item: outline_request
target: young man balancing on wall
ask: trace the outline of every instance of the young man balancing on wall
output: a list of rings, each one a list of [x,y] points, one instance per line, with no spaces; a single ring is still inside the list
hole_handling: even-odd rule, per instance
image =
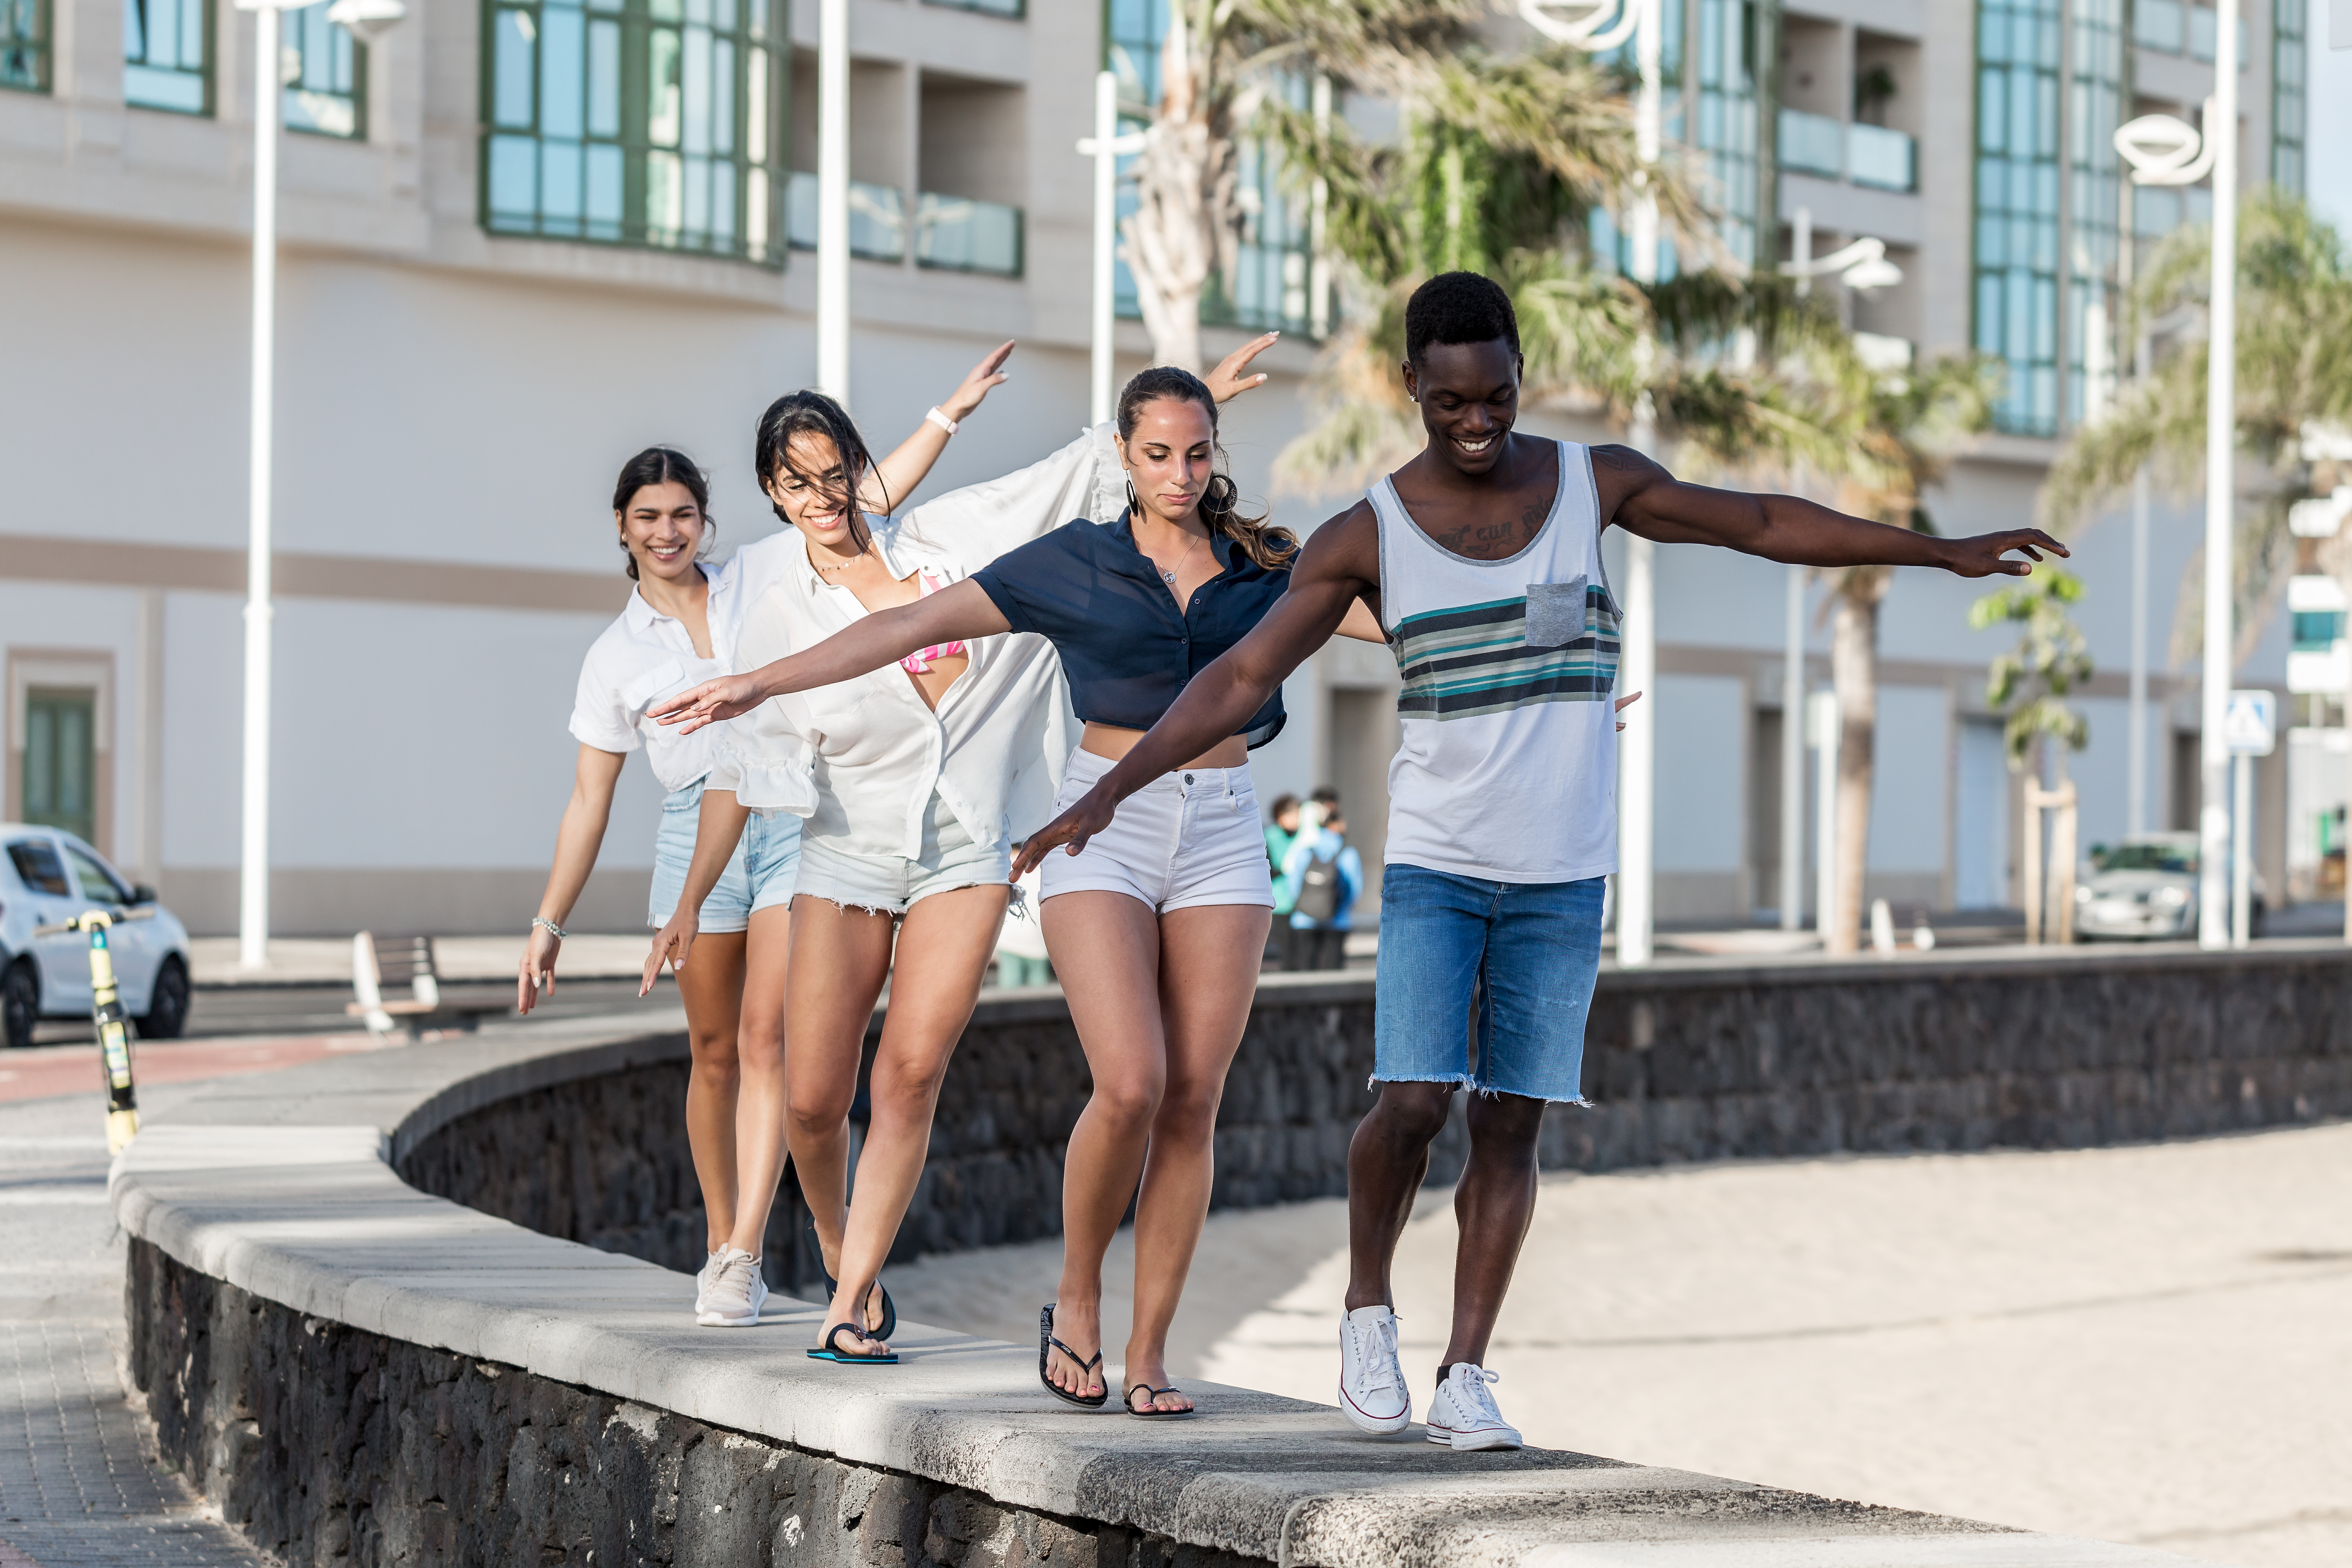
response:
[[[1452,1333],[1426,1422],[1430,1440],[1462,1449],[1517,1447],[1520,1435],[1501,1417],[1483,1361],[1537,1197],[1537,1136],[1549,1102],[1580,1103],[1583,1036],[1601,948],[1603,878],[1614,869],[1616,747],[1612,706],[1620,617],[1601,565],[1601,531],[1612,524],[1657,542],[1714,544],[1780,562],[1830,567],[1870,563],[1936,566],[1964,576],[2022,575],[2059,542],[2033,529],[1949,541],[1856,519],[1796,498],[1734,493],[1680,482],[1652,459],[1622,447],[1589,447],[1514,433],[1522,369],[1513,313],[1504,291],[1482,276],[1456,271],[1430,279],[1408,303],[1404,377],[1428,434],[1425,449],[1308,539],[1285,596],[1245,639],[1198,675],[1150,732],[1076,805],[1027,841],[1023,865],[1106,829],[1118,801],[1236,729],[1362,598],[1380,614],[1400,661],[1402,744],[1393,763],[1377,974],[1375,1103],[1354,1133],[1349,1163],[1352,1268],[1341,1332],[1341,1408],[1364,1431],[1398,1432],[1411,1421],[1391,1310],[1391,1261],[1455,1090],[1469,1086],[1470,1155],[1455,1193],[1459,1230]]]

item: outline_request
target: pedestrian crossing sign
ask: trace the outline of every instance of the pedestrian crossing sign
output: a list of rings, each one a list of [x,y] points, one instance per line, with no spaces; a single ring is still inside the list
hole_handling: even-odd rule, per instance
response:
[[[2222,734],[2228,752],[2233,755],[2269,755],[2275,749],[2275,695],[2268,689],[2242,689],[2230,692],[2222,724]]]

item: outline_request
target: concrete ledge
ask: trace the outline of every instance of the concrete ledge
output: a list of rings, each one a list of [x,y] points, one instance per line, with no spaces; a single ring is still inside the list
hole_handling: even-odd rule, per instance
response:
[[[1567,1453],[1456,1456],[1419,1440],[1361,1438],[1329,1408],[1217,1385],[1195,1385],[1205,1415],[1153,1425],[1059,1406],[1036,1386],[1034,1350],[902,1324],[897,1368],[843,1368],[806,1359],[820,1308],[781,1299],[758,1330],[694,1329],[686,1276],[532,1232],[409,1188],[386,1162],[453,1118],[534,1089],[611,1072],[676,1051],[675,1030],[551,1024],[236,1079],[147,1130],[115,1163],[110,1191],[135,1247],[129,1297],[134,1374],[174,1452],[262,1547],[295,1563],[633,1562],[1192,1564],[1586,1564],[2108,1568],[2182,1561],[2143,1550],[2021,1532]]]

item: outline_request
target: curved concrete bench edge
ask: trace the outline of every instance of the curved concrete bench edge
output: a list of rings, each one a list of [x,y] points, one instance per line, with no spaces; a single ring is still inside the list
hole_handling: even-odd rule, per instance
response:
[[[546,1025],[488,1029],[472,1040],[369,1053],[227,1082],[146,1130],[114,1163],[109,1194],[122,1226],[183,1266],[310,1317],[503,1366],[849,1462],[966,1489],[1013,1506],[1274,1563],[1370,1568],[1403,1560],[1456,1568],[1526,1563],[1792,1567],[2116,1568],[2183,1562],[2162,1553],[1848,1503],[1682,1472],[1552,1451],[1457,1457],[1408,1436],[1378,1441],[1355,1435],[1330,1408],[1238,1388],[1188,1383],[1211,1415],[1155,1425],[1058,1406],[1036,1386],[1034,1350],[906,1323],[894,1342],[907,1359],[896,1368],[844,1367],[808,1359],[822,1307],[778,1297],[757,1330],[697,1330],[688,1320],[688,1278],[640,1261],[539,1235],[406,1186],[387,1162],[453,1116],[544,1086],[683,1053],[674,1016],[654,1026]]]

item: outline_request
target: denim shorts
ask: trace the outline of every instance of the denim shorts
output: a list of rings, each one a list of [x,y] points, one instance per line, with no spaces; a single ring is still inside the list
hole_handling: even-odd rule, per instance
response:
[[[764,816],[755,813],[749,817],[737,847],[700,910],[700,930],[705,935],[746,931],[751,911],[787,904],[793,893],[800,854],[800,818],[784,814]],[[703,781],[698,780],[667,795],[657,835],[648,915],[648,924],[656,930],[668,921],[684,889],[697,837]]]
[[[826,900],[839,906],[903,916],[914,903],[934,894],[973,886],[1009,886],[1011,864],[1010,844],[1001,840],[992,847],[977,846],[948,804],[934,792],[930,801],[918,858],[859,852],[820,836],[804,839],[796,893]]]
[[[1582,1104],[1581,1068],[1587,1016],[1598,973],[1605,879],[1540,884],[1496,882],[1391,862],[1384,868],[1377,968],[1374,1081],[1433,1081],[1538,1100]]]

